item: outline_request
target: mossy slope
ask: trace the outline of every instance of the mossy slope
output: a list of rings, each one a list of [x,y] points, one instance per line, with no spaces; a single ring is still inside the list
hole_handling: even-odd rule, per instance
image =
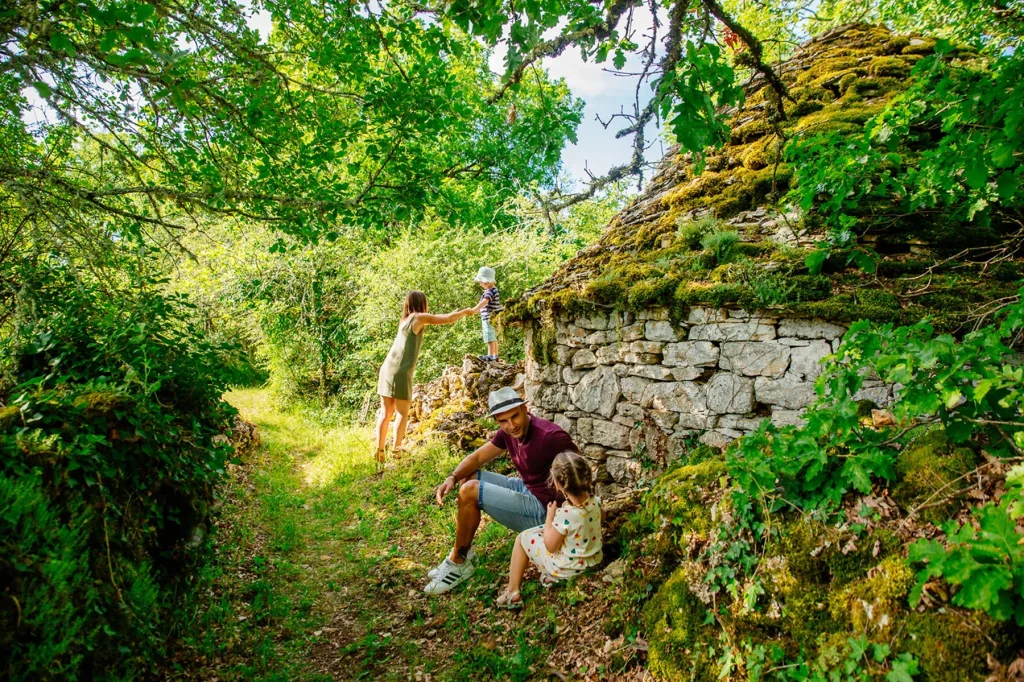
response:
[[[930,314],[941,329],[956,330],[978,306],[1011,293],[1022,272],[1018,262],[1003,263],[999,272],[954,260],[933,268],[936,261],[965,247],[963,229],[938,215],[898,215],[891,202],[878,202],[861,207],[861,240],[881,257],[876,274],[867,274],[838,255],[826,261],[822,274],[810,275],[803,261],[823,233],[814,215],[784,214],[777,206],[790,188],[793,171],[783,158],[783,145],[796,138],[827,132],[856,133],[894,97],[906,89],[913,65],[933,49],[934,41],[922,36],[895,36],[882,27],[860,24],[841,28],[806,43],[779,69],[793,99],[784,101],[785,121],[771,121],[768,89],[754,81],[743,109],[731,116],[731,141],[708,155],[705,171],[696,174],[688,156],[671,151],[645,192],[611,222],[599,243],[582,251],[542,285],[509,306],[504,319],[512,322],[541,317],[552,311],[584,313],[601,306],[638,310],[657,305],[684,311],[692,305],[741,306],[750,309],[775,309],[846,322],[864,318],[910,324]],[[703,242],[709,234],[733,230],[738,242],[725,257]],[[979,244],[997,242],[1001,235],[971,225],[972,239]],[[916,150],[901,148],[904,158],[912,162]],[[959,52],[952,59],[972,58],[971,53]]]

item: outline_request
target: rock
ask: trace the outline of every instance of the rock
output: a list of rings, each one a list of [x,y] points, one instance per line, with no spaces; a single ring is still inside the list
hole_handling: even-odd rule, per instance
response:
[[[722,344],[719,367],[746,376],[767,376],[775,378],[782,377],[790,364],[791,348],[773,341],[766,342],[727,342]]]
[[[888,405],[891,401],[889,391],[887,387],[880,385],[868,385],[866,381],[864,386],[851,397],[855,401],[868,400],[877,407],[883,407]]]
[[[687,341],[667,344],[662,351],[664,364],[670,366],[714,367],[718,364],[720,353],[719,347],[708,341]]]
[[[890,426],[895,425],[896,421],[892,412],[888,410],[871,409],[872,426],[876,428],[883,426]]]
[[[737,436],[731,436],[722,432],[712,430],[704,432],[698,439],[700,442],[715,448],[722,449],[726,448]]]
[[[631,364],[653,365],[660,364],[661,356],[657,354],[627,352],[619,358],[624,362]]]
[[[691,324],[705,324],[715,322],[724,322],[729,318],[725,310],[710,308],[695,307],[690,310],[688,314],[687,322]]]
[[[628,366],[628,375],[642,377],[655,380],[664,381],[673,379],[673,370],[659,365],[639,365],[637,366]]]
[[[625,449],[629,447],[629,439],[630,429],[622,425],[609,421],[598,419],[582,418],[577,421],[577,430],[580,440],[586,443],[594,443],[612,449]]]
[[[610,316],[598,313],[588,317],[578,317],[573,321],[577,327],[588,330],[602,331],[612,329],[614,326],[611,321]]]
[[[642,404],[643,397],[646,390],[653,382],[652,380],[634,376],[627,376],[620,379],[620,389],[624,398],[631,403]]]
[[[794,319],[784,319],[779,322],[778,329],[778,335],[808,339],[822,339],[831,340],[841,337],[846,331],[845,327],[832,324],[820,319],[811,320],[800,318]]]
[[[704,412],[702,413],[680,413],[678,418],[676,435],[680,434],[680,429],[684,429],[690,432],[693,430],[704,430],[716,427],[718,416]]]
[[[587,372],[570,368],[565,366],[562,370],[562,381],[567,384],[574,385],[580,382]]]
[[[630,484],[635,482],[642,476],[642,468],[639,462],[629,457],[613,456],[610,452],[605,464],[608,471],[616,483],[625,484]]]
[[[786,338],[778,338],[778,342],[784,345],[792,347],[800,347],[809,345],[811,341],[806,339]]]
[[[572,358],[572,369],[583,369],[596,367],[598,363],[594,353],[587,349],[581,349],[574,354]]]
[[[696,325],[690,328],[688,339],[692,341],[704,340],[709,341],[767,341],[776,339],[776,334],[774,325],[754,321],[746,322],[720,322]]]
[[[652,410],[649,412],[651,420],[654,424],[663,430],[668,431],[672,430],[678,422],[680,417],[678,413],[665,410]]]
[[[813,383],[801,381],[792,375],[788,374],[780,379],[775,379],[760,377],[755,380],[755,395],[758,402],[794,410],[805,407],[816,398]]]
[[[640,406],[629,403],[621,402],[616,405],[615,411],[616,415],[628,418],[635,421],[644,420],[645,412]]]
[[[645,325],[642,323],[638,323],[624,327],[623,327],[618,330],[620,340],[624,342],[630,342],[640,340],[644,338],[644,333]]]
[[[685,331],[677,329],[668,320],[652,320],[645,323],[645,338],[651,341],[672,342],[681,339],[685,335]]]
[[[563,366],[569,365],[573,357],[577,352],[577,350],[564,345],[556,345],[553,353],[556,363]]]
[[[528,361],[526,364],[526,374],[528,379],[532,381],[552,384],[559,382],[560,368],[558,365],[550,364],[541,364],[535,361]],[[479,377],[473,374],[466,374],[464,381],[474,381]]]
[[[694,382],[663,382],[650,384],[645,390],[639,404],[643,407],[650,407],[656,410],[662,410],[686,413],[703,413],[707,411],[707,401],[704,387]]]
[[[611,417],[615,412],[615,407],[621,394],[619,380],[611,368],[603,366],[588,372],[578,384],[571,388],[571,398],[576,407],[584,412],[597,413],[607,418]]]
[[[659,341],[634,341],[629,344],[629,352],[636,353],[661,354],[666,343]]]
[[[804,413],[804,409],[796,410],[788,410],[775,407],[772,411],[771,420],[777,427],[792,426],[803,427],[806,423],[802,416]]]
[[[832,353],[831,345],[823,340],[808,341],[808,346],[792,348],[791,372],[796,375],[809,381],[813,381],[821,372],[820,361]]]
[[[726,414],[720,416],[716,424],[716,428],[732,431],[752,431],[758,428],[763,418],[761,417],[751,417],[744,415]]]
[[[572,437],[575,435],[576,429],[576,420],[569,418],[563,414],[559,413],[554,415],[552,421],[566,432]]]
[[[581,449],[581,455],[591,460],[599,462],[603,462],[606,457],[606,449],[602,446],[594,444],[586,444]]]
[[[626,567],[626,562],[624,558],[619,558],[607,565],[602,572],[602,581],[613,584],[622,582]]]
[[[536,395],[533,402],[534,406],[553,411],[560,412],[573,409],[574,402],[570,396],[570,388],[564,384],[545,385]]]
[[[601,331],[593,332],[585,337],[584,336],[583,342],[588,345],[602,345],[618,341],[618,334],[613,330]]]
[[[752,380],[727,372],[717,372],[709,381],[707,385],[707,408],[713,412],[720,413],[744,413],[752,411],[754,406],[754,385]]]
[[[628,352],[628,346],[616,342],[602,347],[597,350],[595,355],[598,363],[602,365],[612,365],[622,360],[624,355]]]
[[[679,367],[671,370],[671,375],[674,380],[679,381],[691,381],[700,377],[703,375],[703,371],[699,368],[695,367]]]
[[[668,320],[670,316],[667,308],[647,308],[636,313],[636,318],[638,321],[657,320]]]

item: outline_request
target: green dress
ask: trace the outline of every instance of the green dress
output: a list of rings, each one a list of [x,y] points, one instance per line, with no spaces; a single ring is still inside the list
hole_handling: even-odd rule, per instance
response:
[[[420,349],[423,336],[423,329],[419,334],[413,333],[412,329],[415,319],[415,315],[410,315],[401,322],[395,339],[386,359],[379,372],[378,395],[404,400],[410,400],[412,396],[413,376]]]

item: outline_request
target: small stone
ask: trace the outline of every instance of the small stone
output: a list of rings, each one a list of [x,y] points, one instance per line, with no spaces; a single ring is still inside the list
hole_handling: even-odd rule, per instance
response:
[[[607,331],[601,331],[593,332],[585,337],[584,337],[583,342],[588,345],[602,345],[615,342],[618,340],[618,336],[614,330]]]
[[[673,377],[673,370],[659,365],[638,365],[634,366],[629,366],[628,375],[635,376],[662,381],[671,380]]]
[[[776,379],[784,375],[790,363],[791,348],[773,341],[766,342],[727,342],[722,344],[719,367],[746,376],[769,376]]]
[[[610,452],[605,464],[614,481],[621,484],[629,484],[635,482],[641,477],[642,471],[641,464],[632,458],[615,456],[614,457]]]
[[[752,380],[727,372],[717,372],[709,381],[707,385],[707,406],[710,411],[718,413],[744,413],[752,411],[754,406],[754,388]]]
[[[577,429],[580,440],[586,443],[594,443],[613,449],[628,449],[630,429],[622,425],[607,420],[580,418],[577,423]]]
[[[638,321],[657,320],[663,321],[668,320],[670,316],[667,308],[647,308],[636,313],[636,318]]]
[[[637,323],[629,326],[623,327],[618,330],[620,340],[624,342],[630,342],[640,340],[644,338],[644,333],[645,325],[642,323]]]
[[[708,341],[686,341],[684,342],[672,343],[665,345],[662,351],[664,364],[670,366],[714,367],[718,364],[720,353],[719,347]]]
[[[632,364],[655,365],[661,361],[661,356],[657,354],[647,353],[641,353],[627,352],[621,356],[621,360],[626,363]]]
[[[644,340],[640,341],[634,341],[629,344],[629,350],[634,353],[660,354],[665,346],[665,342],[657,341],[649,341]]]
[[[566,417],[564,414],[560,413],[555,415],[552,421],[572,437],[575,433],[576,429],[576,420]]]
[[[595,314],[588,317],[579,317],[574,320],[576,326],[588,330],[603,331],[612,329],[614,325],[612,323],[609,315]]]
[[[744,415],[725,414],[720,416],[715,428],[734,431],[752,431],[758,428],[763,418],[761,417],[751,417]]]
[[[651,385],[653,381],[649,379],[633,376],[627,376],[620,379],[620,389],[624,398],[631,403],[642,404],[642,400],[647,387]]]
[[[698,440],[702,443],[718,449],[724,449],[738,436],[731,436],[725,433],[713,430],[703,433]]]
[[[779,322],[778,329],[778,335],[783,336],[811,339],[822,339],[831,340],[841,337],[846,331],[845,327],[835,325],[820,319],[812,319],[796,318],[794,319],[784,319]]]
[[[587,372],[574,369],[565,366],[562,370],[562,381],[567,384],[574,385],[580,382]]]
[[[851,397],[855,401],[867,400],[872,403],[877,407],[883,407],[889,404],[891,400],[888,388],[884,386],[864,386]]]
[[[665,410],[651,410],[649,413],[652,421],[662,430],[669,431],[675,427],[678,422],[680,417],[678,413]]]
[[[586,444],[581,449],[581,455],[586,458],[598,462],[602,462],[606,457],[606,449],[600,445],[592,444]]]
[[[767,341],[776,339],[776,331],[773,325],[755,321],[746,322],[726,322],[697,325],[690,328],[689,339],[693,341],[703,340],[710,341]]]
[[[665,382],[650,384],[644,392],[643,396],[639,403],[643,407],[650,407],[657,410],[664,410],[676,412],[690,413],[697,412],[701,413],[707,411],[707,401],[704,387],[694,382]]]
[[[717,423],[718,415],[713,415],[706,412],[700,413],[680,413],[677,425],[676,435],[680,434],[680,429],[693,430],[704,430],[714,428]]]
[[[726,311],[720,309],[696,307],[691,309],[688,314],[687,322],[691,324],[705,324],[713,322],[722,322],[728,320],[728,315]]]
[[[872,425],[877,428],[883,426],[890,426],[896,423],[893,413],[888,410],[871,409]]]
[[[628,351],[628,347],[623,344],[613,343],[599,348],[596,353],[597,363],[604,365],[612,365],[624,359],[623,357]]]
[[[625,559],[619,558],[607,565],[605,569],[602,572],[602,581],[610,583],[616,583],[621,582],[625,572],[626,566]]]
[[[611,368],[604,366],[591,371],[575,386],[571,390],[571,402],[582,411],[599,414],[606,418],[611,417],[615,412],[616,404],[621,394],[619,380]]]
[[[645,338],[651,341],[673,342],[685,337],[685,331],[675,328],[668,320],[653,320],[647,322],[645,328]]]
[[[823,340],[808,341],[808,346],[792,348],[791,372],[795,375],[812,382],[820,373],[822,368],[821,361],[832,353],[831,345]]]
[[[775,407],[772,411],[771,420],[776,427],[791,426],[803,427],[806,423],[802,416],[804,413],[804,409],[796,410],[788,410]]]
[[[572,357],[576,354],[577,350],[564,345],[556,345],[553,353],[556,363],[563,366],[570,364]]]
[[[572,358],[572,368],[577,369],[592,368],[598,365],[597,359],[593,352],[586,349],[576,351]]]
[[[643,420],[645,413],[642,407],[629,403],[621,402],[616,405],[615,412],[617,416],[623,417],[631,420],[634,422]]]
[[[677,381],[691,381],[700,377],[704,374],[701,368],[695,367],[679,367],[671,370],[671,377]]]

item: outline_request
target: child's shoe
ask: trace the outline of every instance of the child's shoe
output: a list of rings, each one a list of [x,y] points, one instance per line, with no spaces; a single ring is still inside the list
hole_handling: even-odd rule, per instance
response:
[[[478,359],[483,362],[491,362],[496,360],[497,358],[495,356],[489,355],[477,355]]]
[[[518,590],[510,593],[507,588],[505,589],[496,601],[496,606],[500,608],[509,609],[518,609],[522,608],[522,600],[520,592]]]

